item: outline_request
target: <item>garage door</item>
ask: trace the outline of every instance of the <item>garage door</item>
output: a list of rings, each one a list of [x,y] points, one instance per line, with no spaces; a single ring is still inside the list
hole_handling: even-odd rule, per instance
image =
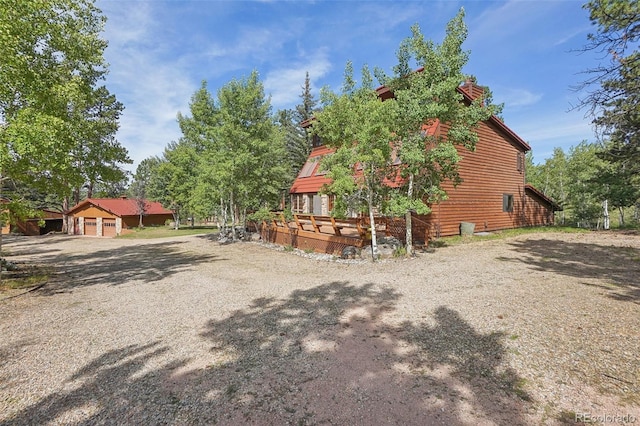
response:
[[[115,219],[104,218],[103,217],[102,222],[103,227],[102,234],[105,237],[115,237],[116,235],[116,224]]]
[[[97,229],[96,218],[85,218],[84,221],[84,235],[96,236],[97,234]]]

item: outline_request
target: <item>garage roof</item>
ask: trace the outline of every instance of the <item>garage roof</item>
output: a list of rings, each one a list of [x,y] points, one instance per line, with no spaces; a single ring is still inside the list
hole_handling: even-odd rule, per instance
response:
[[[133,216],[139,214],[137,200],[124,197],[118,198],[90,198],[86,199],[70,209],[66,214],[70,214],[90,204],[107,211],[117,216]],[[172,214],[171,210],[166,209],[158,202],[145,200],[145,209],[144,213],[147,215],[160,214]]]

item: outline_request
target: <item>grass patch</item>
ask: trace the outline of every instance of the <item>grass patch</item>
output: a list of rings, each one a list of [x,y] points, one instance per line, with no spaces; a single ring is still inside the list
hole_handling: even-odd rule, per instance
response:
[[[395,249],[393,253],[393,257],[402,257],[406,256],[407,252],[406,247],[402,246],[400,246]]]
[[[557,420],[558,420],[563,424],[585,424],[584,420],[579,417],[576,413],[572,411],[562,410],[557,416]]]
[[[497,231],[494,231],[486,235],[460,236],[443,237],[429,242],[429,246],[437,248],[471,243],[480,241],[495,240],[530,234],[539,233],[561,232],[562,233],[586,233],[592,231],[582,228],[578,228],[562,226],[546,226],[544,227],[530,227],[509,229]]]
[[[24,289],[36,286],[44,283],[48,281],[52,272],[50,268],[31,266],[19,267],[17,270],[8,272],[3,270],[2,279],[0,282],[0,291]]]
[[[173,227],[164,226],[152,226],[154,227],[134,228],[132,229],[133,231],[117,237],[115,238],[130,239],[148,239],[195,235],[200,235],[213,233],[218,231],[217,226],[196,226],[192,227],[188,226],[182,227],[176,231]]]

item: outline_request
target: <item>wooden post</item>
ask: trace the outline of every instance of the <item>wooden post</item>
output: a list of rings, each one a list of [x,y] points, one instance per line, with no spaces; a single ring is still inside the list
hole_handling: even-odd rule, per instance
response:
[[[320,227],[316,224],[315,219],[313,215],[310,215],[310,219],[315,233],[320,233],[319,228]]]
[[[334,231],[335,235],[337,236],[341,236],[341,232],[339,227],[337,225],[334,217],[331,217],[331,221]]]
[[[356,227],[360,236],[363,240],[365,240],[367,235],[366,234],[366,230],[363,228],[361,223],[362,219],[360,218],[359,217],[356,221]]]

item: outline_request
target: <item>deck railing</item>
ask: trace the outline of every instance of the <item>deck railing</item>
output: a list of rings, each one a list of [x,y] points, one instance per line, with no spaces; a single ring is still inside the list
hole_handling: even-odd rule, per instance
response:
[[[263,241],[267,241],[277,244],[317,252],[333,254],[339,256],[345,248],[350,246],[361,248],[371,244],[371,230],[369,218],[365,217],[338,219],[333,217],[308,214],[294,214],[292,220],[287,220],[283,213],[277,213],[270,222],[263,221],[260,231]],[[403,243],[405,242],[405,218],[375,217],[377,236],[395,237]],[[412,219],[414,243],[419,245],[426,244],[429,238],[430,223],[413,215]]]

